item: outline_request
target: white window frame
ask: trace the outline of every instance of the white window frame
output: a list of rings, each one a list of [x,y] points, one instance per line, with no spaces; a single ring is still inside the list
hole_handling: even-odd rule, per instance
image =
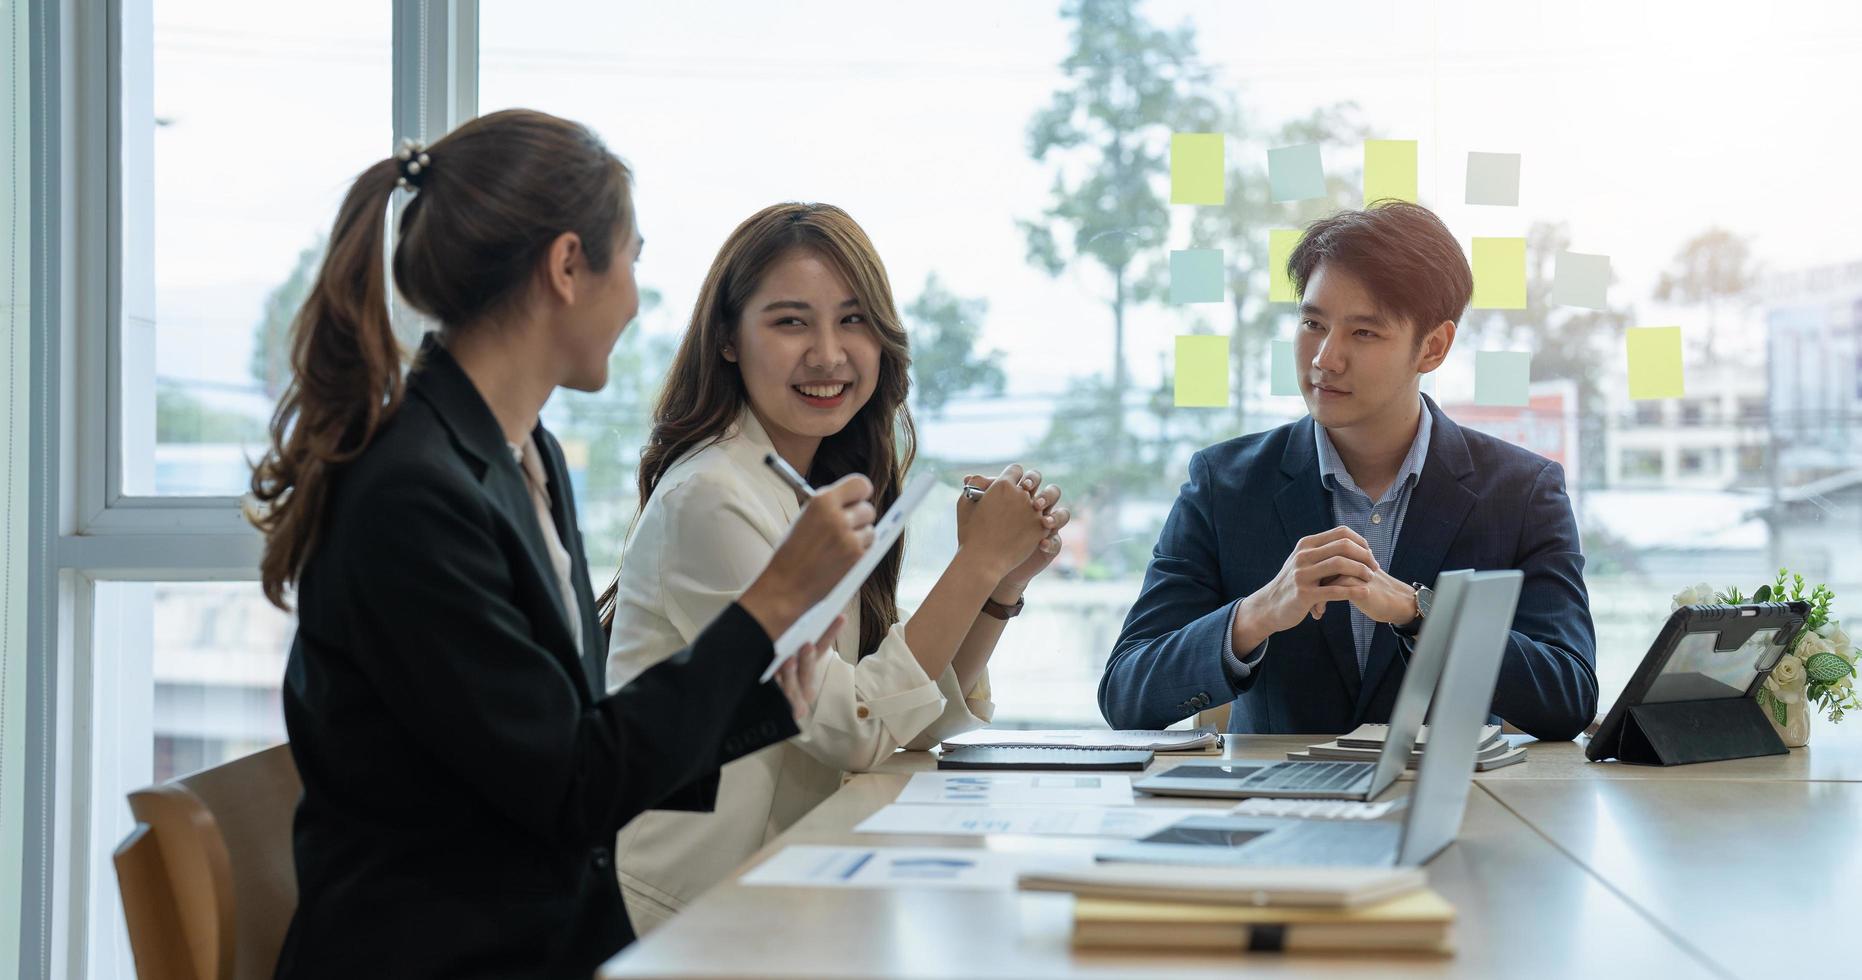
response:
[[[134,496],[123,492],[124,357],[152,356],[153,296],[126,280],[125,242],[151,232],[148,189],[129,186],[150,172],[152,146],[146,133],[123,131],[125,78],[152,77],[152,0],[37,0],[31,9],[34,173],[32,347],[35,368],[31,393],[33,573],[28,599],[32,659],[28,667],[27,778],[18,977],[86,977],[91,883],[97,874],[113,874],[109,851],[91,841],[92,812],[124,801],[92,797],[93,759],[122,747],[105,743],[147,736],[95,717],[91,705],[120,703],[130,683],[147,687],[147,670],[120,672],[100,663],[95,636],[98,581],[256,581],[261,540],[241,515],[239,497]],[[478,0],[393,0],[392,137],[431,141],[477,113]]]

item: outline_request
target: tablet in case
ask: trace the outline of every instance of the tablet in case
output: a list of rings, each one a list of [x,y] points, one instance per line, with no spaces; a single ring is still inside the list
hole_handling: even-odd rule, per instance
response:
[[[1627,762],[1666,766],[1784,753],[1788,752],[1755,699],[1757,690],[1782,655],[1792,647],[1809,611],[1804,602],[1772,602],[1735,605],[1682,606],[1669,619],[1587,747],[1586,756],[1594,762],[1614,758]]]

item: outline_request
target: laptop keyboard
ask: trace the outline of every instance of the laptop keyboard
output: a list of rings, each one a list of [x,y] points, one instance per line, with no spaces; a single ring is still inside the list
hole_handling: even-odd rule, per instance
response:
[[[1271,767],[1248,781],[1252,788],[1269,787],[1277,789],[1311,791],[1344,791],[1367,776],[1372,767],[1364,763],[1340,762],[1294,762]]]

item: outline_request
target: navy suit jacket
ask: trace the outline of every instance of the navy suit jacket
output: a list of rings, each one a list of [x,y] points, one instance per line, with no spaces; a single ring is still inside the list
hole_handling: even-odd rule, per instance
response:
[[[1141,590],[1106,666],[1098,691],[1102,714],[1114,728],[1158,729],[1232,697],[1229,731],[1239,733],[1343,733],[1362,723],[1387,721],[1405,668],[1390,626],[1379,623],[1360,679],[1346,602],[1329,603],[1323,616],[1274,635],[1254,672],[1237,687],[1222,663],[1234,605],[1272,580],[1300,538],[1336,527],[1327,490],[1321,484],[1312,417],[1300,421],[1210,447],[1191,457],[1189,476],[1163,528]],[[1559,464],[1491,436],[1455,425],[1425,396],[1434,427],[1426,460],[1387,570],[1400,581],[1430,583],[1445,569],[1520,569],[1525,576],[1492,705],[1494,715],[1541,739],[1571,740],[1589,724],[1596,712],[1595,637],[1584,581],[1578,533]]]

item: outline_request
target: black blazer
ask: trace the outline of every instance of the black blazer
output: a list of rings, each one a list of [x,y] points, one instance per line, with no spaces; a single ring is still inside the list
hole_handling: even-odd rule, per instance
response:
[[[590,977],[600,962],[633,940],[610,854],[618,829],[645,809],[711,809],[721,764],[795,734],[787,702],[775,685],[756,683],[772,654],[772,641],[740,606],[729,607],[691,646],[610,696],[601,696],[605,647],[596,616],[560,446],[540,425],[557,531],[571,556],[583,644],[574,647],[526,485],[491,412],[457,363],[429,337],[398,412],[334,481],[321,537],[299,579],[299,629],[287,664],[283,698],[287,728],[304,789],[293,826],[299,902],[278,964],[279,977]]]

